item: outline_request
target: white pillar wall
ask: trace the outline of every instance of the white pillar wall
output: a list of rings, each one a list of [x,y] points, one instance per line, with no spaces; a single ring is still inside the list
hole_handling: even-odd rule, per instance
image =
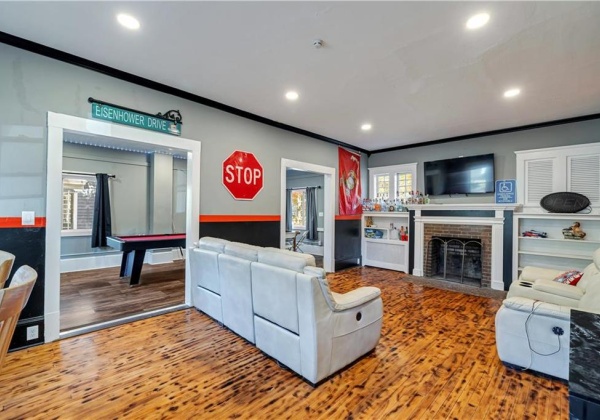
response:
[[[162,234],[173,233],[173,157],[170,155],[154,153],[149,156],[150,163],[149,188],[149,233]]]

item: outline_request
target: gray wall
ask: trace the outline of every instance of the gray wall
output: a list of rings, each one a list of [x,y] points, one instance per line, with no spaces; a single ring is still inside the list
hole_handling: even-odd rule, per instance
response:
[[[90,96],[127,107],[153,113],[173,109],[179,109],[183,117],[182,137],[202,141],[201,174],[201,214],[264,215],[279,215],[280,165],[281,157],[337,168],[337,146],[262,124],[195,103],[125,82],[91,71],[5,45],[0,45],[0,114],[2,118],[0,129],[0,163],[8,153],[10,159],[20,159],[23,168],[33,168],[35,175],[20,178],[12,174],[13,165],[6,170],[0,168],[0,186],[4,176],[10,177],[28,196],[15,200],[0,195],[0,216],[16,216],[23,210],[35,210],[38,215],[45,215],[46,115],[48,111],[89,118],[91,113],[87,98]],[[254,153],[264,167],[265,187],[253,201],[235,201],[221,184],[222,162],[236,149]],[[173,145],[177,147],[177,138],[173,136]]]
[[[69,143],[63,143],[63,170],[111,174],[116,176],[110,181],[112,227],[113,233],[125,235],[149,233],[149,219],[150,215],[149,200],[149,175],[151,156],[145,154]],[[173,216],[172,223],[168,222],[166,231],[185,232],[186,169],[187,161],[182,159],[173,159],[165,155],[159,155],[163,158],[172,161],[172,181],[170,176],[161,177],[169,180],[169,187],[161,191],[173,191],[172,197],[168,198],[169,207],[173,206]],[[65,236],[61,238],[61,255],[79,255],[111,251],[110,249],[90,248],[91,238],[87,236]],[[164,198],[164,194],[159,195]]]
[[[560,125],[499,135],[427,146],[416,147],[402,150],[372,154],[368,160],[368,167],[375,167],[417,162],[417,182],[419,191],[424,191],[423,162],[456,157],[491,153],[495,154],[495,179],[516,179],[516,162],[515,151],[587,143],[600,142],[600,120],[591,120],[583,122]],[[435,197],[433,202],[494,202],[494,194],[485,194],[466,197],[462,196],[450,198],[446,196]]]

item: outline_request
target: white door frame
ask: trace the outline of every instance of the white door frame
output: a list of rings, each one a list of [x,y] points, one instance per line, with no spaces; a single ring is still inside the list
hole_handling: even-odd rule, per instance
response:
[[[334,241],[335,235],[335,188],[336,170],[335,168],[282,158],[281,163],[281,192],[280,215],[281,219],[280,228],[280,247],[284,248],[285,244],[286,218],[286,198],[287,170],[290,169],[313,172],[324,175],[324,230],[323,234],[324,240],[324,269],[328,272],[335,272],[334,255],[335,245]]]
[[[48,134],[47,155],[46,231],[45,264],[45,296],[44,301],[45,343],[60,339],[60,261],[61,219],[62,215],[61,202],[63,150],[63,134],[65,130],[116,138],[137,142],[178,149],[187,151],[186,236],[185,304],[191,307],[191,282],[189,265],[188,250],[199,237],[200,185],[200,157],[201,145],[199,141],[148,131],[117,124],[48,112],[47,117]],[[98,144],[104,143],[102,137],[98,137]]]

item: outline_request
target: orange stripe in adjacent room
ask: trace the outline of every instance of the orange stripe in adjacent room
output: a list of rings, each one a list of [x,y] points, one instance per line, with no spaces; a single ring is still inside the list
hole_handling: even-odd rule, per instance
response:
[[[337,215],[335,216],[335,220],[360,220],[362,215],[358,214],[359,215]]]
[[[272,221],[279,222],[280,220],[280,215],[199,215],[199,222],[274,222]]]
[[[0,217],[0,228],[37,228],[46,226],[46,217],[35,217],[35,225],[25,225],[25,226],[21,224],[21,217]]]

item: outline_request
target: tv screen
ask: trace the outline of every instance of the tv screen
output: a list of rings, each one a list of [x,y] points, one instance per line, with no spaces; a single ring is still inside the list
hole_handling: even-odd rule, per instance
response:
[[[425,193],[429,195],[462,194],[468,194],[491,193],[495,192],[494,158],[494,154],[472,156],[427,162],[424,162]]]

